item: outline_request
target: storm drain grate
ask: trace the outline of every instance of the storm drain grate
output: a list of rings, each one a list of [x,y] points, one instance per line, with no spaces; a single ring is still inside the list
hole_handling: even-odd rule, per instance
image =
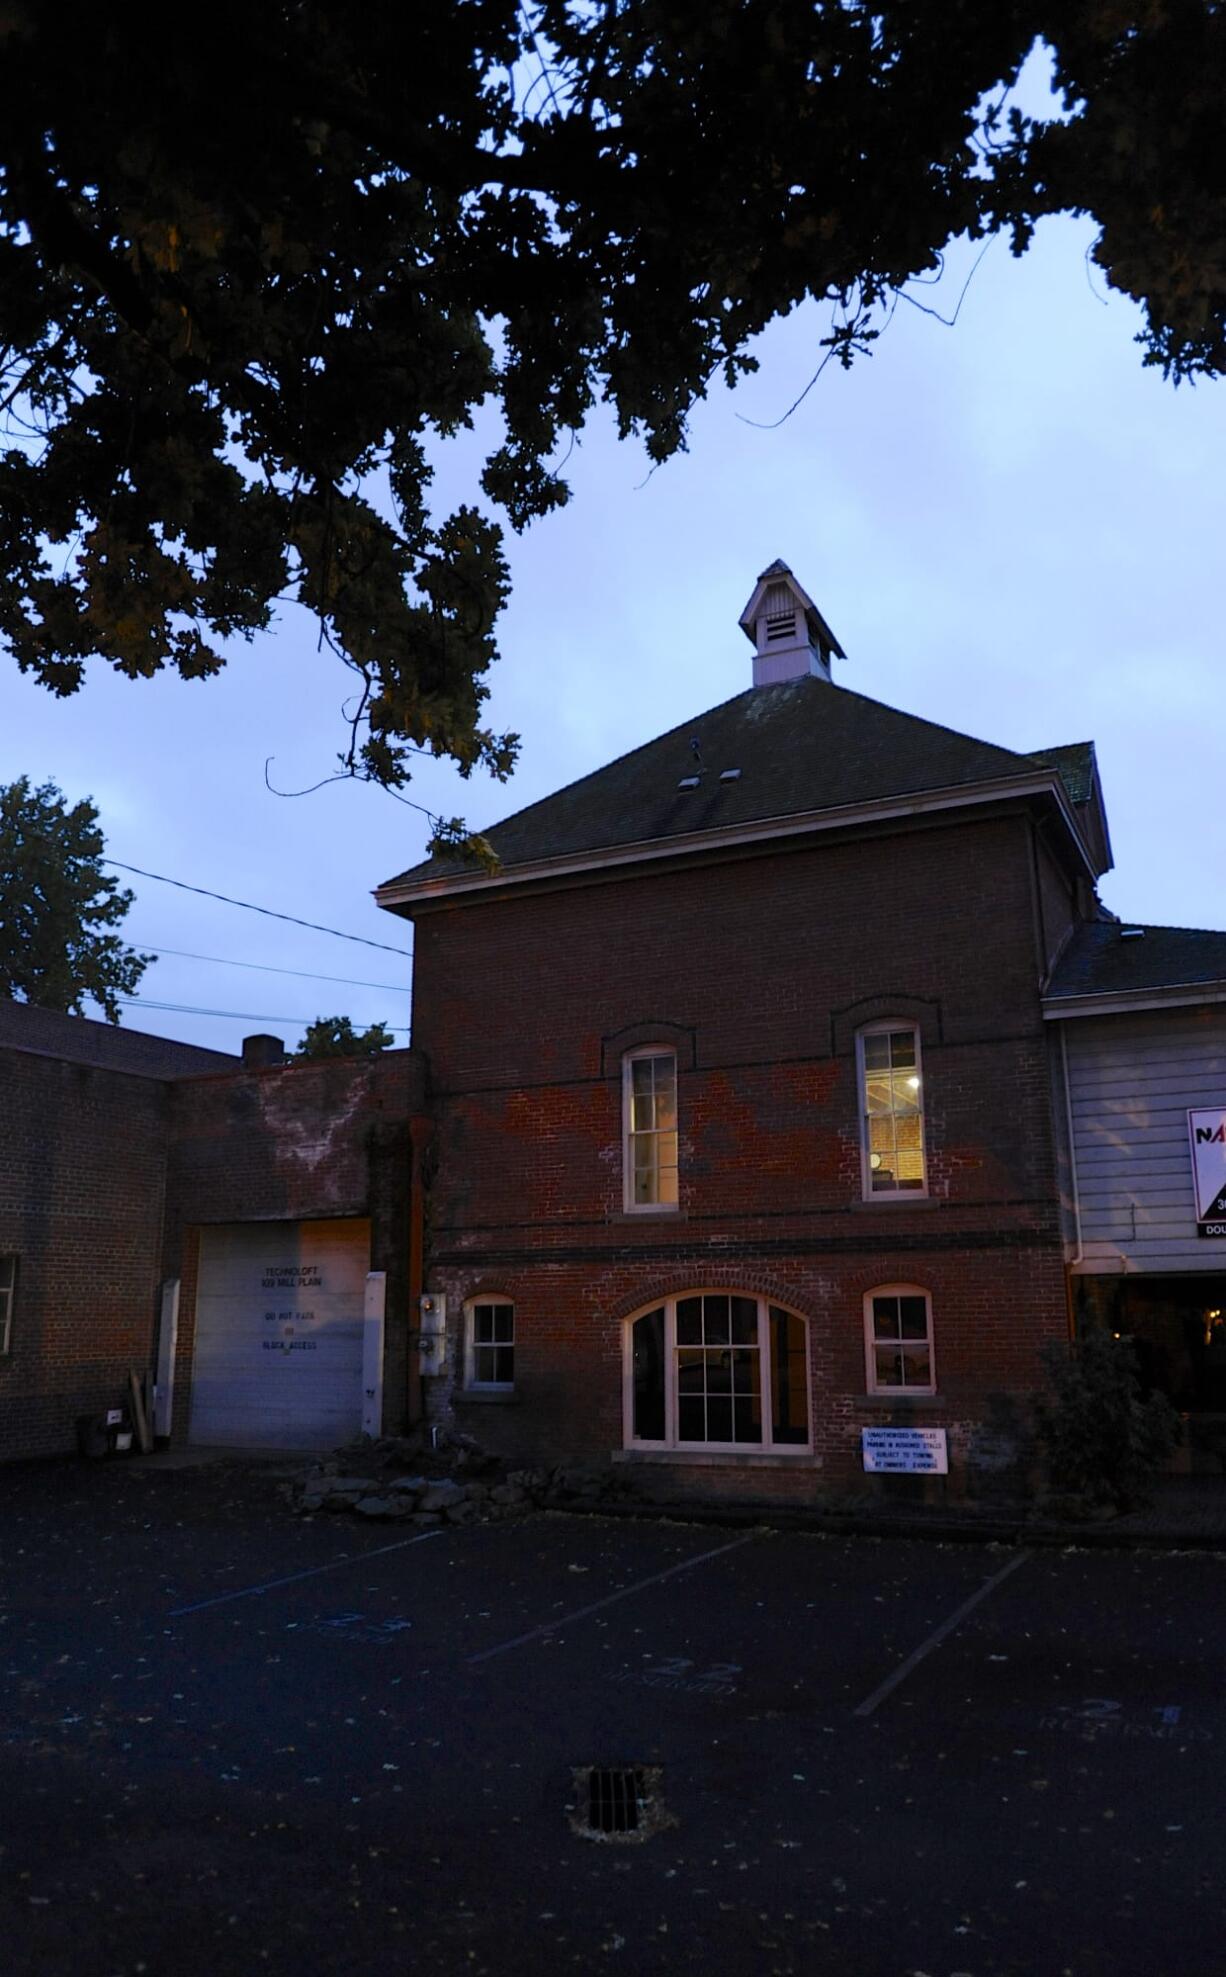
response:
[[[588,1824],[593,1832],[608,1834],[634,1832],[639,1827],[639,1809],[644,1787],[643,1769],[636,1767],[593,1767],[589,1776],[589,1799]]]
[[[618,1766],[590,1765],[573,1770],[574,1794],[569,1813],[572,1830],[588,1840],[619,1842],[639,1842],[676,1823],[661,1801],[662,1770],[659,1766],[635,1765]]]

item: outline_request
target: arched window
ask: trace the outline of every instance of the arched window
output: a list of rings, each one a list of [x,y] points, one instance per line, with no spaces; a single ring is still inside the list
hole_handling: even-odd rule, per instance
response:
[[[763,1298],[722,1291],[689,1293],[664,1300],[632,1319],[626,1327],[625,1438],[627,1446],[671,1449],[802,1452],[810,1446],[807,1329],[803,1318]]]
[[[923,1195],[928,1190],[924,1142],[923,1088],[919,1030],[912,1024],[887,1020],[869,1025],[856,1036],[861,1118],[863,1187],[864,1198]]]
[[[887,1284],[870,1289],[864,1299],[867,1392],[888,1395],[903,1393],[935,1393],[936,1381],[931,1296],[925,1289],[912,1284]]]

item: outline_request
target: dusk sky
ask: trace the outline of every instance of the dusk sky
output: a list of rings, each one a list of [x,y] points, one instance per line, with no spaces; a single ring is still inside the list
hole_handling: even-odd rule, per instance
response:
[[[1101,887],[1106,904],[1129,919],[1176,925],[1226,926],[1221,690],[1226,393],[1212,385],[1175,390],[1140,360],[1137,311],[1107,292],[1086,258],[1090,226],[1049,221],[1022,262],[997,239],[977,267],[953,329],[902,303],[874,352],[846,374],[831,364],[791,418],[767,431],[813,375],[826,318],[811,308],[776,326],[757,345],[762,370],[733,393],[718,389],[694,417],[689,454],[647,477],[641,449],[616,443],[607,417],[595,417],[571,460],[572,504],[509,544],[514,597],[502,622],[488,718],[523,735],[521,765],[507,787],[425,763],[408,796],[483,827],[751,684],[751,650],[736,621],[763,565],[782,555],[814,598],[849,655],[836,684],[1006,747],[1025,750],[1092,737],[1097,742],[1117,866]],[[94,798],[115,859],[401,948],[403,959],[266,919],[137,877],[125,934],[135,945],[385,985],[354,987],[167,955],[148,971],[128,1025],[233,1051],[250,1030],[271,1029],[293,1044],[314,1015],[339,1012],[408,1029],[410,927],[373,907],[371,889],[424,854],[426,819],[377,790],[340,784],[291,801],[266,791],[265,756],[280,787],[299,788],[329,773],[344,738],[339,709],[350,682],[303,615],[292,611],[212,682],[126,682],[99,664],[82,694],[61,703],[0,660],[0,781],[24,774]],[[917,300],[951,314],[972,258],[955,252],[940,287],[912,289]],[[440,472],[441,491],[468,497],[477,448],[457,445]],[[154,1002],[236,1013],[208,1017],[152,1008]]]

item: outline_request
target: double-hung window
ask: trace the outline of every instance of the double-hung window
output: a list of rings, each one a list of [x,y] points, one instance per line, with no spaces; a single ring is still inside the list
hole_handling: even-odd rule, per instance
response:
[[[931,1300],[928,1292],[914,1285],[896,1284],[880,1286],[868,1293],[864,1299],[867,1391],[891,1396],[900,1393],[933,1393],[936,1389]]]
[[[465,1384],[468,1389],[509,1392],[515,1385],[515,1306],[509,1299],[501,1297],[474,1299],[467,1307],[467,1322]]]
[[[925,1193],[927,1181],[924,1141],[923,1090],[919,1035],[913,1026],[884,1022],[860,1032],[857,1045],[862,1131],[863,1192],[867,1199]]]
[[[0,1356],[9,1353],[11,1342],[12,1317],[15,1292],[17,1258],[12,1255],[0,1255]]]
[[[626,1441],[628,1446],[744,1452],[806,1449],[810,1442],[806,1328],[802,1318],[762,1298],[720,1292],[692,1294],[663,1300],[628,1325],[626,1372]]]
[[[648,1048],[629,1053],[623,1061],[623,1138],[624,1208],[629,1211],[676,1209],[678,1202],[677,1060],[674,1052]]]

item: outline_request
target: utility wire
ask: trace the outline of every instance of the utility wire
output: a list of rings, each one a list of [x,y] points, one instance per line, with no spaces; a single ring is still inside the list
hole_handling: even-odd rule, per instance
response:
[[[158,959],[164,955],[290,976],[297,978],[349,986],[358,986],[400,994],[409,994],[411,990],[407,984],[393,985],[280,968],[270,964],[256,964],[224,957],[208,956],[187,951],[170,949],[155,941],[145,941],[125,930],[125,939],[130,945],[140,948],[156,948]]]
[[[275,1022],[307,1028],[318,1018],[261,1012],[236,1012],[165,1002],[134,996],[120,996],[115,999],[125,1004],[146,1009],[200,1016],[247,1021]],[[384,1025],[386,1029],[409,1035],[409,1025]]]
[[[252,911],[275,919],[398,955],[402,958],[411,958],[410,951],[401,949],[361,936],[357,936],[241,900],[123,863],[110,858],[104,858],[102,862],[122,871],[171,885],[180,889]]]

